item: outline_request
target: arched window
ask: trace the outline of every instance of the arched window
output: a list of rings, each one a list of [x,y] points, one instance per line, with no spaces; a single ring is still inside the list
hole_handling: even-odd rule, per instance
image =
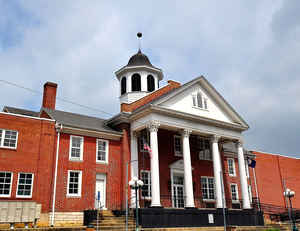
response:
[[[141,91],[141,77],[140,75],[136,73],[137,74],[133,74],[132,79],[132,91]]]
[[[126,77],[123,77],[121,81],[121,95],[125,94],[126,92]]]
[[[148,75],[147,78],[147,91],[150,92],[154,91],[155,87],[154,77],[152,75]]]

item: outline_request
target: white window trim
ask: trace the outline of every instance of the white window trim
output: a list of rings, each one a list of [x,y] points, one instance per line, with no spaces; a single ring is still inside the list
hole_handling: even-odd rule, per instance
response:
[[[69,160],[72,161],[83,161],[83,153],[84,141],[84,137],[80,136],[76,136],[72,135],[70,136],[70,140],[69,155]],[[79,160],[78,158],[75,158],[71,156],[72,146],[72,138],[75,137],[81,138],[82,142],[80,148],[80,156]]]
[[[227,161],[228,168],[228,172],[229,176],[234,177],[236,177],[236,173],[235,162],[234,158],[228,158]],[[232,174],[230,173],[229,168],[230,168],[229,163],[230,160],[232,160],[232,164],[233,172],[235,173]]]
[[[109,141],[107,140],[101,139],[97,139],[96,144],[96,163],[108,164],[109,152]],[[101,160],[98,160],[98,142],[101,141],[106,143],[106,148],[105,153],[106,151],[105,157],[105,161]]]
[[[174,155],[178,157],[183,157],[183,154],[182,147],[183,149],[182,144],[182,137],[179,135],[174,135],[173,140],[174,151]],[[176,151],[175,144],[175,139],[178,138],[180,139],[180,143],[181,151],[180,152]]]
[[[214,197],[215,199],[203,199],[203,194],[202,196],[202,200],[206,202],[215,202],[216,200],[216,193],[215,180],[214,177],[210,176],[201,176],[200,183],[203,183],[201,181],[202,178],[208,178],[206,179],[211,178],[213,178],[214,180]],[[201,195],[202,193],[202,184],[201,185]],[[208,184],[208,179],[207,182]]]
[[[171,178],[171,189],[172,203],[172,207],[175,208],[174,200],[173,199],[175,195],[174,194],[174,189],[173,191],[174,185],[174,175],[183,175],[184,177],[184,170],[171,168],[170,170]],[[184,197],[186,197],[185,186],[183,183],[183,193]],[[184,207],[186,202],[186,201],[184,198]]]
[[[236,183],[232,183],[230,184],[230,188],[231,198],[233,203],[240,203],[239,199],[238,186]],[[232,199],[232,193],[231,186],[235,186],[236,194],[237,199],[235,200]]]
[[[148,173],[148,182],[150,182],[150,184],[148,186],[148,190],[150,195],[152,195],[151,188],[151,171],[149,170],[142,170],[141,169],[140,174],[143,175],[141,174],[145,172]],[[141,194],[141,198],[148,200],[151,200],[152,198],[152,196],[145,196],[147,197],[142,196],[142,192]]]
[[[2,134],[1,138],[2,137],[0,141],[0,148],[13,149],[15,149],[13,150],[17,149],[18,139],[18,131],[14,130],[2,129],[0,127],[0,130],[2,130]],[[4,146],[5,132],[7,131],[12,131],[16,132],[16,143],[15,147],[12,147]]]
[[[10,185],[9,194],[8,195],[4,194],[0,194],[0,197],[4,197],[7,198],[11,197],[12,188],[13,176],[13,172],[4,171],[0,171],[6,173],[11,173],[11,178]]]
[[[18,181],[16,191],[16,198],[32,198],[32,195],[34,183],[34,173],[19,172],[18,175]],[[18,195],[18,191],[20,176],[20,174],[32,174],[32,179],[31,190],[30,195]]]
[[[67,189],[67,197],[81,197],[82,187],[82,171],[78,170],[68,170],[68,174]],[[79,174],[78,189],[78,193],[76,194],[70,194],[69,191],[70,175],[71,172],[78,172]]]

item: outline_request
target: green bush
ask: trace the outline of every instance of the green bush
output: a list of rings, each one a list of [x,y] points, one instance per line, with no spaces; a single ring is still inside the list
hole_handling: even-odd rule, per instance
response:
[[[271,228],[264,230],[265,231],[280,231],[280,229],[276,228]]]

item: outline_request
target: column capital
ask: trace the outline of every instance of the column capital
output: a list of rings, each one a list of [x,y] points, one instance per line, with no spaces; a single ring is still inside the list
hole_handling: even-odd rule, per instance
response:
[[[180,132],[183,137],[189,137],[192,132],[192,130],[190,129],[182,129],[181,132]]]
[[[211,142],[213,143],[217,143],[221,137],[222,136],[217,135],[213,135],[211,138]]]
[[[138,136],[138,132],[136,131],[131,131],[130,135],[131,133],[131,137],[133,137],[137,138]]]
[[[240,139],[236,141],[236,147],[238,148],[242,148],[243,146],[243,140]]]
[[[157,121],[150,121],[147,125],[148,130],[151,132],[157,132],[160,125],[161,124]]]

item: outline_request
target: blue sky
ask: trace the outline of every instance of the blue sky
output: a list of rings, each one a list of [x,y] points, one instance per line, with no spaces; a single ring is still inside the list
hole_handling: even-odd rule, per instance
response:
[[[0,79],[10,81],[20,85],[40,91],[47,80],[58,83],[58,96],[72,101],[115,114],[119,112],[118,93],[118,82],[113,73],[127,63],[130,56],[136,52],[138,46],[136,35],[138,31],[143,32],[142,48],[154,65],[163,69],[165,77],[164,81],[171,79],[184,83],[203,74],[249,124],[250,128],[245,134],[245,146],[249,149],[300,157],[299,139],[300,135],[300,90],[300,64],[300,2],[296,0],[210,1],[73,1],[34,1],[30,0],[16,1],[0,0]],[[38,111],[41,104],[41,96],[0,82],[0,104],[32,109]],[[57,109],[70,111],[107,118],[107,115],[62,102],[57,100]]]

